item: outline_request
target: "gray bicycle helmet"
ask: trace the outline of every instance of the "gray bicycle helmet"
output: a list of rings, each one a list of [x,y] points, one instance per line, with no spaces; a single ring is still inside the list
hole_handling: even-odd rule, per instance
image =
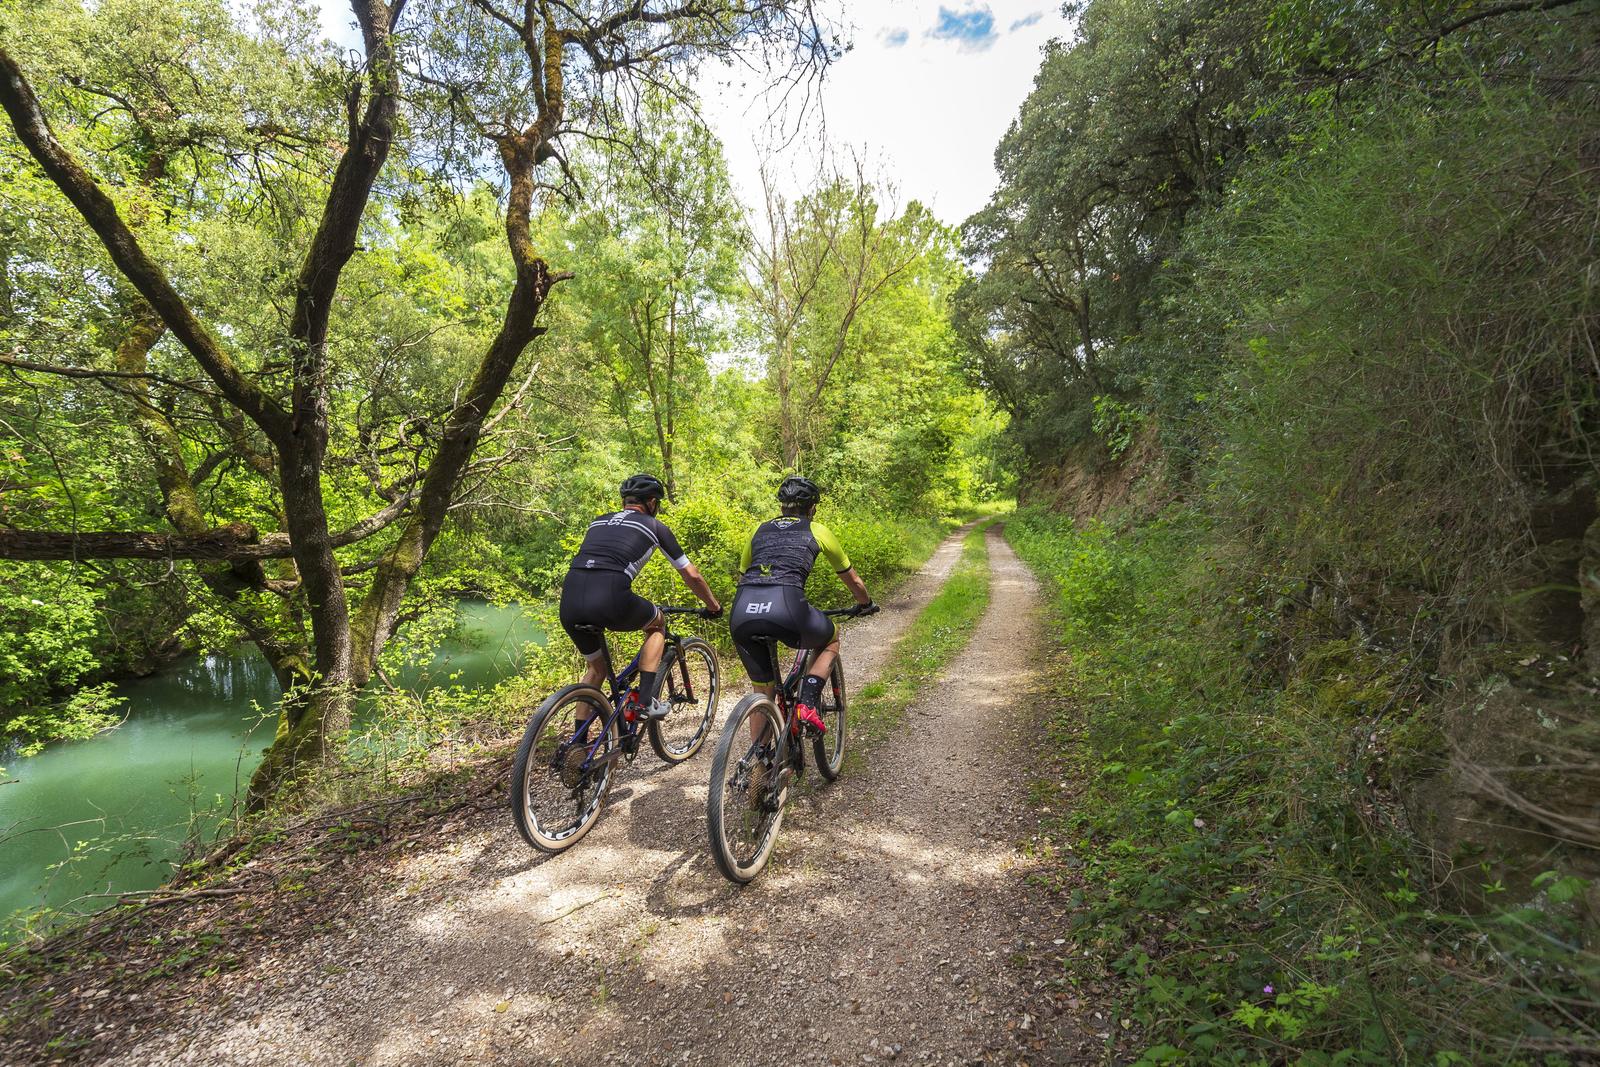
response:
[[[778,489],[777,498],[780,504],[787,506],[811,506],[819,501],[821,492],[817,485],[809,479],[798,476],[792,476],[785,479]]]
[[[639,473],[628,478],[620,485],[620,494],[624,501],[633,500],[644,502],[654,499],[660,499],[665,496],[665,488],[662,482],[651,474]]]

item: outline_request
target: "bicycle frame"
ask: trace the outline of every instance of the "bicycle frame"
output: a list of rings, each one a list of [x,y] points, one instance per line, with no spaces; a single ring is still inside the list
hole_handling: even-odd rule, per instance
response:
[[[600,634],[608,688],[609,714],[598,711],[580,722],[571,739],[557,749],[556,759],[560,759],[569,750],[568,746],[587,733],[592,724],[604,716],[603,727],[590,743],[582,769],[586,772],[592,769],[598,749],[620,717],[624,728],[618,734],[635,740],[640,733],[639,721],[623,717],[623,707],[630,681],[639,673],[643,652],[643,646],[619,674],[615,669],[607,631],[599,628],[589,628]],[[693,685],[685,659],[676,653],[681,640],[670,628],[670,615],[685,613],[681,610],[661,608],[662,632],[665,639],[663,662],[670,656],[679,673],[685,696],[690,700],[694,700]]]
[[[783,727],[774,751],[774,764],[781,765],[790,759],[791,741],[799,742],[799,721],[794,714],[794,705],[799,681],[807,672],[820,650],[796,650],[794,665],[780,684],[776,680],[782,675],[779,642],[773,638],[766,638],[763,643],[767,644],[774,681],[773,701],[779,710]],[[795,744],[793,751],[800,754],[799,759],[804,760],[803,747]],[[763,740],[754,744],[767,743]]]
[[[784,726],[784,736],[780,741],[776,754],[780,757],[785,755],[790,737],[798,739],[799,729],[793,710],[798,694],[798,682],[809,670],[822,649],[796,649],[794,665],[781,684],[776,681],[781,675],[781,655],[777,639],[768,637],[760,639],[767,646],[774,682],[773,701],[779,709]],[[830,617],[854,616],[858,609],[845,608],[827,610],[822,613]]]

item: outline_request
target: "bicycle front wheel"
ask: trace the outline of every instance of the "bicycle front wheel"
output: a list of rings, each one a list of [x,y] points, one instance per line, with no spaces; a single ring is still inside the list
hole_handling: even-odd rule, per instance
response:
[[[769,860],[782,821],[782,791],[779,785],[777,752],[783,727],[779,711],[770,699],[752,693],[741,701],[728,718],[713,758],[708,799],[707,823],[712,855],[722,873],[735,884],[746,884],[760,874]]]
[[[669,764],[678,764],[694,756],[703,745],[711,730],[720,693],[720,673],[718,659],[714,650],[708,643],[697,638],[688,638],[679,643],[675,657],[663,664],[663,694],[668,698],[671,709],[665,719],[650,721],[648,731],[651,744],[660,759]]]
[[[620,747],[614,722],[609,723],[610,701],[596,688],[574,684],[556,692],[541,705],[527,728],[513,763],[510,802],[517,828],[529,845],[549,853],[562,852],[577,843],[595,823],[612,781]]]
[[[813,736],[813,750],[818,770],[825,779],[832,781],[839,777],[844,759],[846,736],[846,704],[845,681],[840,657],[835,656],[829,677],[823,689],[817,710],[826,727],[825,734]]]

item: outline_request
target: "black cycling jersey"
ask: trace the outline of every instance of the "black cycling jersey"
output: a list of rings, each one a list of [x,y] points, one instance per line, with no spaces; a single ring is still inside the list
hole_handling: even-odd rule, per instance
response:
[[[819,553],[825,553],[836,571],[842,573],[851,569],[851,563],[837,539],[827,527],[804,516],[783,516],[760,524],[745,545],[741,554],[741,585],[783,585],[803,588]]]
[[[618,571],[635,578],[659,547],[676,569],[682,570],[690,564],[674,534],[659,519],[636,510],[624,509],[599,516],[592,522],[569,570]]]

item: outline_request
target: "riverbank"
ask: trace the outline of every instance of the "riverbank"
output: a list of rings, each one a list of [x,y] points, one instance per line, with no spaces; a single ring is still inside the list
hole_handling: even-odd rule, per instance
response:
[[[180,862],[209,850],[216,834],[236,829],[234,798],[241,795],[263,747],[271,739],[280,688],[264,660],[248,646],[231,653],[191,657],[156,675],[119,684],[122,724],[89,739],[54,743],[36,755],[7,759],[0,789],[0,942],[58,922],[76,912],[94,912],[124,891],[150,891],[167,882]],[[392,678],[403,691],[449,699],[446,686],[459,695],[481,693],[516,673],[527,647],[543,642],[543,631],[516,605],[502,607],[468,600],[457,607],[454,633],[437,643],[423,661],[399,669]],[[390,759],[406,742],[402,722],[368,737],[370,754],[388,744]],[[356,725],[362,729],[380,712],[369,700]],[[417,699],[387,696],[384,709]]]

